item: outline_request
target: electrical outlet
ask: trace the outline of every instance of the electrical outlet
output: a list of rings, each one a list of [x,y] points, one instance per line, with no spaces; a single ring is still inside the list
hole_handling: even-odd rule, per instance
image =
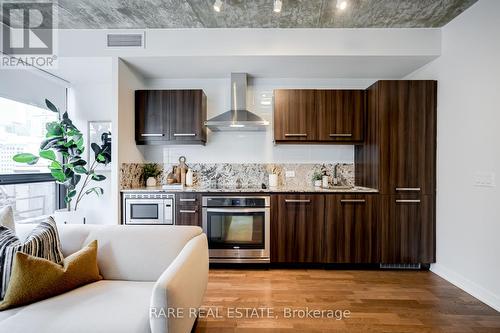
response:
[[[479,172],[474,175],[474,184],[475,186],[486,187],[495,187],[495,173],[487,172]]]
[[[295,177],[295,171],[293,170],[287,170],[285,173],[286,178],[291,178]]]

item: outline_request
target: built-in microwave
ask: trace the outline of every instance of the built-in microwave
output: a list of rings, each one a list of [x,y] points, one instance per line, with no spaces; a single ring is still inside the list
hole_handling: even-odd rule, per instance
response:
[[[130,225],[175,225],[175,194],[159,193],[125,193],[123,196],[123,205],[124,209],[123,218],[123,223]]]

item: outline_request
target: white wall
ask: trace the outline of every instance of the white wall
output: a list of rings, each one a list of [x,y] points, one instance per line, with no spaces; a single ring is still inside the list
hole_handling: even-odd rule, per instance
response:
[[[375,81],[371,79],[354,80],[340,79],[250,79],[247,95],[247,106],[249,110],[261,116],[270,122],[267,132],[214,132],[208,131],[207,146],[187,146],[161,147],[145,146],[140,148],[147,160],[168,163],[175,163],[181,155],[187,156],[187,162],[213,163],[217,162],[240,163],[268,163],[272,162],[281,163],[305,163],[338,162],[353,163],[353,145],[273,145],[272,93],[274,88],[327,88],[350,89],[364,89]],[[188,79],[150,80],[145,83],[145,89],[190,89],[199,88],[204,90],[207,96],[207,119],[226,111],[230,109],[230,78],[225,79]]]
[[[500,253],[500,192],[498,187],[474,187],[474,178],[477,173],[494,173],[500,176],[500,132],[498,128],[500,121],[499,95],[500,91],[500,1],[496,0],[481,0],[442,29],[442,56],[424,68],[409,76],[410,79],[438,79],[438,161],[437,208],[437,263],[431,267],[433,271],[500,311],[500,266],[498,257]]]
[[[144,85],[143,79],[141,75],[133,70],[121,59],[117,59],[117,71],[115,79],[117,82],[117,132],[117,142],[119,142],[117,160],[119,166],[122,163],[140,163],[144,161],[142,153],[135,144],[135,90],[141,89]]]
[[[88,144],[88,121],[112,121],[112,115],[113,111],[111,94],[112,90],[111,82],[107,83],[93,84],[81,84],[73,86],[69,91],[68,98],[68,109],[71,117],[79,129],[84,133],[86,150],[83,157],[88,160],[88,154],[91,150]],[[113,196],[112,183],[113,177],[117,177],[116,174],[112,174],[111,169],[104,171],[97,171],[108,178],[104,181],[92,183],[104,189],[104,194],[98,197],[93,193],[85,197],[80,203],[79,208],[84,212],[88,224],[116,224],[116,216],[110,206]]]
[[[83,157],[87,160],[90,148],[88,144],[88,121],[112,121],[114,115],[112,83],[112,62],[110,58],[60,58],[59,67],[54,73],[73,83],[68,90],[68,113],[75,124],[84,135],[86,150]],[[83,210],[88,224],[116,224],[117,218],[116,212],[110,208],[115,193],[112,184],[118,176],[110,170],[98,172],[108,177],[105,181],[92,183],[93,185],[103,187],[104,195],[98,197],[94,194],[86,195],[79,204],[79,210]],[[116,149],[117,144],[114,139],[112,149]],[[112,122],[112,135],[114,126]]]

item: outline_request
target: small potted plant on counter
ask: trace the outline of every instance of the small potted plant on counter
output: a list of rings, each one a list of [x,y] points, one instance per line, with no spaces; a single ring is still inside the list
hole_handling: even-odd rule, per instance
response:
[[[147,188],[148,187],[153,187],[157,185],[157,178],[162,172],[162,168],[156,163],[145,163],[143,167],[142,179],[145,180]]]
[[[57,183],[62,185],[66,188],[65,201],[68,208],[56,210],[53,216],[57,223],[80,223],[84,222],[84,217],[78,209],[81,201],[85,196],[94,193],[99,196],[103,194],[103,188],[93,185],[93,181],[100,182],[107,178],[95,172],[96,167],[100,164],[108,164],[111,160],[111,147],[104,142],[101,146],[96,143],[91,144],[96,160],[89,165],[81,156],[85,150],[83,135],[73,123],[65,111],[58,121],[54,121],[46,124],[46,132],[45,139],[41,142],[38,154],[22,153],[13,156],[13,160],[19,163],[25,163],[29,165],[34,165],[41,159],[48,161],[51,175]],[[60,114],[59,110],[49,100],[45,100],[47,108],[56,113]]]
[[[315,187],[321,187],[322,185],[322,180],[323,174],[319,171],[317,171],[313,173],[312,180],[314,184]]]

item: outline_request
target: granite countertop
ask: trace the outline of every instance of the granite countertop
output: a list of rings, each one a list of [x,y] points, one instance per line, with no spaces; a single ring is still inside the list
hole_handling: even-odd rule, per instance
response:
[[[256,188],[222,188],[214,189],[216,188],[192,187],[185,187],[181,190],[164,189],[160,186],[156,187],[144,187],[128,189],[122,189],[121,192],[184,192],[188,193],[192,192],[207,193],[285,193],[283,192],[292,193],[378,193],[379,190],[365,187],[349,187],[339,186],[326,189],[313,187],[302,188],[286,187],[266,188],[268,189]]]

